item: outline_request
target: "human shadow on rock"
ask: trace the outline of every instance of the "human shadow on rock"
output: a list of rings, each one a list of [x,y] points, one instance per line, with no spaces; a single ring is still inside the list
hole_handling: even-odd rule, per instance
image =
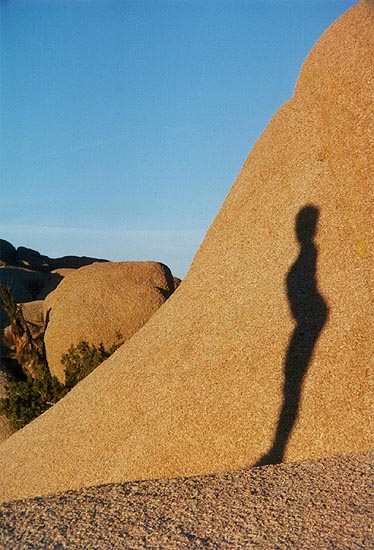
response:
[[[285,451],[297,418],[301,399],[303,382],[313,355],[314,348],[328,317],[328,307],[317,286],[317,259],[318,251],[314,242],[319,214],[318,208],[312,205],[307,205],[298,212],[295,229],[297,238],[300,244],[300,252],[297,259],[288,272],[286,279],[287,294],[291,311],[296,323],[287,351],[284,366],[283,402],[272,446],[268,452],[257,462],[256,466],[281,463],[284,457]]]

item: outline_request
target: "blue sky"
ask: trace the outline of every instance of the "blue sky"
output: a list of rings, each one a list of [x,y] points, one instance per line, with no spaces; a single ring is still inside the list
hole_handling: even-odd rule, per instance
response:
[[[0,112],[1,118],[0,153],[1,157],[0,236],[18,246],[28,246],[53,257],[70,254],[104,257],[114,261],[150,259],[165,262],[177,276],[184,277],[197,249],[235,179],[248,153],[277,109],[291,96],[304,59],[324,29],[356,2],[341,0],[188,0],[43,0],[0,0]]]

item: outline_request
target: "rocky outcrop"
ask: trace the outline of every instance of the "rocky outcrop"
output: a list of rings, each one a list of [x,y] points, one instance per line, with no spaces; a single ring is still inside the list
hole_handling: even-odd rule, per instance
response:
[[[88,257],[67,256],[58,258],[50,258],[47,256],[42,255],[37,251],[24,247],[18,247],[16,253],[16,265],[37,271],[48,272],[59,269],[76,269],[97,262],[106,262],[107,260]]]
[[[48,272],[59,269],[76,269],[97,262],[107,262],[107,260],[83,256],[81,257],[72,255],[56,258],[51,258],[33,249],[27,247],[21,246],[16,249],[12,244],[5,240],[0,239],[0,265],[5,266],[9,266],[25,268],[33,271],[44,272]]]
[[[19,305],[14,304],[12,308],[12,313],[9,312],[9,304],[7,304],[6,310],[12,321],[3,331],[3,341],[11,355],[15,358],[24,373],[28,373],[34,378],[40,366],[45,363],[44,334],[43,301],[40,300]],[[0,286],[0,293],[4,290]]]
[[[58,273],[44,273],[23,268],[8,266],[0,267],[0,284],[7,288],[16,302],[24,304],[38,300],[43,300],[49,292],[56,288],[62,279],[62,275]],[[3,369],[8,370],[8,363],[6,359],[9,351],[4,345],[2,336],[5,328],[9,325],[10,321],[4,309],[0,297],[0,362]]]
[[[0,239],[0,265],[4,265],[9,264],[13,265],[16,261],[16,250],[14,246],[6,240]]]
[[[37,300],[44,300],[46,296],[56,288],[66,274],[83,266],[90,265],[95,262],[107,262],[107,260],[86,257],[68,256],[52,259],[45,255],[41,255],[38,251],[23,247],[16,248],[10,243],[4,240],[0,239],[0,284],[4,285],[11,293],[13,298],[18,303],[25,303]],[[0,306],[0,334],[9,322],[9,320]],[[5,352],[0,339],[0,356],[3,357]]]
[[[62,355],[68,352],[71,345],[75,345],[84,340],[97,346],[102,342],[107,349],[120,341],[126,341],[142,327],[171,294],[174,289],[174,282],[170,270],[165,266],[156,262],[119,262],[117,263],[99,263],[82,268],[66,277],[55,291],[46,298],[44,305],[44,316],[48,320],[44,339],[49,367],[51,371],[60,381],[64,382],[64,367],[61,362]]]
[[[274,461],[290,461],[365,450],[374,446],[373,413],[374,250],[373,125],[374,100],[373,95],[374,5],[362,1],[334,23],[317,44],[303,67],[293,99],[280,109],[255,146],[197,254],[187,277],[177,291],[138,333],[55,406],[0,446],[1,498],[12,499],[109,482],[179,476],[238,469]]]
[[[85,257],[69,256],[52,259],[45,255],[41,255],[38,251],[23,247],[16,248],[6,240],[0,239],[0,284],[10,291],[13,299],[21,306],[32,335],[42,345],[44,321],[39,318],[42,312],[41,301],[56,288],[65,275],[78,268],[96,262],[103,262],[107,260]],[[27,363],[30,367],[30,362],[25,351],[28,346],[24,336],[17,335],[9,325],[10,321],[0,298],[0,397],[5,397],[7,392],[6,388],[9,380],[13,379],[13,372],[15,368],[15,361],[9,359],[9,353],[25,361],[26,370],[28,370]],[[14,432],[5,416],[0,416],[0,442]],[[7,345],[4,344],[4,337]]]
[[[38,251],[21,246],[17,249],[16,256],[16,261],[18,266],[23,267],[36,271],[46,272],[50,271],[50,267],[48,263],[48,257],[41,255]]]
[[[37,322],[27,321],[21,307],[15,302],[9,290],[0,284],[0,296],[3,303],[3,307],[11,323],[4,331],[3,341],[12,353],[18,364],[22,369],[23,373],[35,378],[42,366],[46,367],[45,354],[43,336],[44,329],[43,322],[40,323],[36,318]],[[33,309],[29,308],[33,315],[35,318],[35,313]]]
[[[15,300],[19,303],[28,302],[45,298],[48,293],[55,289],[63,277],[56,273],[51,273],[41,272],[19,267],[8,266],[0,268],[0,283],[7,287],[10,291]]]

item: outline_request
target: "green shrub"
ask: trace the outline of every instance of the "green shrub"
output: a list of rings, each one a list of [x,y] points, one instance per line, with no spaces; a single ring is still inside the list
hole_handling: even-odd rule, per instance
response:
[[[107,351],[102,343],[97,347],[86,341],[82,341],[78,344],[76,346],[72,345],[67,353],[63,355],[61,361],[64,367],[66,379],[65,385],[69,390],[94,370],[98,365],[111,356],[122,343],[121,339],[121,335],[117,335],[117,342],[110,348]]]
[[[87,342],[83,341],[75,346],[71,346],[68,352],[62,356],[62,363],[65,368],[66,380],[65,384],[61,384],[56,377],[52,376],[46,364],[39,366],[37,374],[33,379],[29,374],[25,374],[23,378],[8,384],[8,397],[0,399],[0,414],[4,414],[8,418],[15,429],[20,429],[44,412],[68,393],[78,382],[84,378],[113,353],[122,344],[121,335],[118,334],[116,343],[106,351],[102,343],[97,347]]]
[[[28,374],[22,379],[11,382],[8,386],[8,394],[6,398],[0,399],[0,414],[5,414],[15,429],[19,429],[44,412],[65,395],[69,391],[66,387],[58,381],[56,377],[52,377],[47,367],[40,367],[35,379]]]

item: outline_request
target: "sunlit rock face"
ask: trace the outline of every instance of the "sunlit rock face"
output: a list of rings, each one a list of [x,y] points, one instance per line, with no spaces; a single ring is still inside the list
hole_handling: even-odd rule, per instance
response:
[[[356,451],[373,447],[373,265],[374,145],[373,141],[374,7],[368,3],[360,3],[336,21],[318,42],[301,71],[294,97],[279,110],[253,149],[200,248],[187,278],[145,327],[51,410],[1,445],[2,499],[50,493],[70,488],[116,481],[189,475]]]

